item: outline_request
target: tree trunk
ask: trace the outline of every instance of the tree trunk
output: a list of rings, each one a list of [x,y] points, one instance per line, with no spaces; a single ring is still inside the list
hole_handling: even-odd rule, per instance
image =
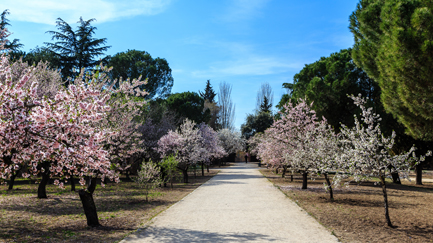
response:
[[[74,178],[73,175],[71,175],[70,180],[71,187],[71,191],[75,191],[74,192],[76,191]]]
[[[291,182],[293,182],[293,174],[291,174]]]
[[[46,185],[48,184],[50,176],[49,166],[48,162],[44,162],[43,164],[43,168],[46,170],[42,173],[42,179],[38,187],[38,198],[42,199],[43,198],[47,198],[46,189]]]
[[[307,189],[307,177],[308,173],[307,172],[303,172],[303,178],[302,189]]]
[[[389,167],[388,165],[388,168],[390,171],[392,178],[394,184],[401,184],[401,183],[398,172],[394,171],[394,173],[392,170],[394,167],[390,165]]]
[[[392,225],[390,219],[388,208],[388,200],[387,196],[385,180],[384,176],[380,176],[380,180],[381,180],[383,194],[384,198],[385,214],[386,221],[388,226],[392,227]]]
[[[167,187],[167,174],[164,168],[162,167],[160,167],[161,176],[163,183],[162,182],[163,187]]]
[[[93,197],[93,192],[95,191],[96,187],[96,178],[92,178],[88,180],[88,185],[87,190],[83,189],[79,190],[79,194],[83,207],[86,217],[88,226],[93,227],[100,226],[96,208]]]
[[[126,178],[128,181],[132,181],[132,179],[131,179],[129,171],[127,170],[125,174],[126,174]]]
[[[401,179],[400,181],[399,174],[397,172],[393,172],[391,173],[392,179],[394,184],[401,184]]]
[[[13,172],[10,178],[9,184],[8,186],[8,190],[12,190],[13,188],[15,179],[18,173],[18,171],[14,173]]]
[[[285,175],[287,170],[287,166],[283,166],[282,177],[283,178],[285,178]]]
[[[202,172],[202,176],[204,176],[204,163],[202,161],[202,167],[201,165],[202,169],[201,167]]]
[[[182,171],[184,179],[184,183],[188,183],[188,169],[186,169],[182,170]]]
[[[416,176],[416,185],[422,185],[422,164],[420,163],[415,166]]]
[[[332,186],[329,179],[327,173],[324,173],[324,175],[327,185],[327,190],[329,191],[330,195],[330,200],[334,200],[333,193],[333,192]]]
[[[206,165],[207,171],[207,173],[211,172],[209,170],[209,165]]]
[[[279,170],[279,168],[276,168],[275,170],[275,174],[278,174]]]

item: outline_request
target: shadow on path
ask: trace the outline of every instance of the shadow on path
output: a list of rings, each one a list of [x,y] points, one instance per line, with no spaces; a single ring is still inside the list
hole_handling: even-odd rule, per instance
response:
[[[222,234],[213,232],[205,231],[201,231],[182,229],[176,229],[164,227],[159,227],[155,228],[151,226],[145,230],[145,234],[137,234],[136,240],[147,240],[150,242],[186,242],[190,243],[207,242],[247,242],[254,241],[267,242],[278,241],[278,239],[268,235],[259,234],[251,233],[230,233]]]

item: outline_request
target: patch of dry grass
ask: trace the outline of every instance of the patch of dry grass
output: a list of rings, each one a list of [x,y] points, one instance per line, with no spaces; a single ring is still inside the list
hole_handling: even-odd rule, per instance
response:
[[[324,190],[324,178],[318,178],[312,181],[308,180],[308,190],[301,190],[302,182],[302,175],[294,175],[294,181],[290,183],[290,177],[281,179],[281,174],[277,175],[269,170],[262,170],[263,174],[273,183],[280,188],[283,192],[322,224],[329,229],[343,242],[433,242],[433,181],[425,180],[423,186],[418,186],[413,182],[403,181],[403,185],[396,185],[391,183],[387,185],[390,218],[395,228],[391,228],[386,226],[383,196],[381,187],[376,185],[372,182],[367,182],[360,185],[352,184],[348,187],[337,188],[334,192],[334,201],[329,201],[329,193]],[[433,179],[432,173],[423,175],[423,179]]]
[[[190,175],[188,184],[180,183],[174,183],[174,188],[159,188],[149,195],[149,202],[145,203],[145,195],[135,182],[108,183],[105,188],[98,186],[94,194],[94,199],[102,227],[91,228],[87,227],[86,219],[78,193],[60,189],[52,184],[47,186],[48,199],[37,199],[37,185],[28,182],[23,180],[19,181],[12,191],[6,191],[7,186],[0,186],[0,242],[115,242],[120,240],[129,233],[135,230],[142,224],[184,197],[216,174],[217,170],[211,170],[210,173],[206,173],[204,177]]]

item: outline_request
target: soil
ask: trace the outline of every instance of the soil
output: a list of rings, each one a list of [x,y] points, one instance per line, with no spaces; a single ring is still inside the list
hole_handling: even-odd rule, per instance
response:
[[[433,172],[427,172],[423,174],[423,185],[415,185],[415,181],[402,181],[402,186],[387,181],[387,189],[389,205],[389,212],[393,228],[386,226],[384,203],[382,188],[373,181],[356,184],[352,183],[348,186],[340,187],[334,190],[334,201],[329,200],[329,194],[324,188],[325,178],[318,178],[308,181],[308,189],[301,191],[302,181],[302,175],[294,174],[294,181],[290,182],[290,174],[284,178],[270,170],[261,170],[263,174],[283,192],[327,228],[343,242],[433,242],[433,209],[432,205],[433,199]]]
[[[48,199],[37,199],[37,184],[27,180],[18,180],[12,191],[7,191],[6,185],[0,186],[0,242],[118,242],[140,226],[184,197],[216,174],[219,170],[211,170],[210,174],[206,172],[204,177],[198,172],[196,177],[191,173],[187,184],[179,182],[173,184],[173,190],[168,183],[167,188],[159,188],[149,195],[149,202],[145,202],[145,195],[140,187],[135,182],[123,180],[119,183],[109,183],[103,188],[99,185],[94,194],[94,198],[101,226],[93,228],[88,227],[80,199],[77,192],[71,192],[68,186],[66,190],[62,190],[52,184],[47,186]],[[78,183],[77,190],[81,188]]]

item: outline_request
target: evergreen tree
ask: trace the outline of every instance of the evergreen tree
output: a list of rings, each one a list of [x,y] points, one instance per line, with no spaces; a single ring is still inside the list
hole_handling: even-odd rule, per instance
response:
[[[433,141],[433,72],[431,68],[433,64],[433,20],[433,5],[431,1],[425,0],[403,0],[399,1],[387,0],[376,1],[362,0],[350,18],[350,28],[355,38],[355,42],[353,56],[355,63],[366,71],[368,75],[378,82],[382,90],[381,99],[386,110],[394,115],[405,127],[408,134],[415,138],[429,141]]]
[[[213,89],[210,83],[210,80],[207,80],[206,86],[204,92],[199,91],[200,96],[204,99],[210,102],[211,103],[215,103],[215,98],[216,94]]]
[[[58,31],[47,31],[56,42],[52,43],[45,43],[49,49],[51,49],[60,60],[60,63],[63,79],[67,79],[69,77],[74,78],[82,68],[91,69],[100,63],[101,61],[95,58],[104,53],[111,46],[105,46],[106,38],[97,39],[93,37],[97,28],[90,25],[96,19],[90,19],[85,21],[80,17],[78,29],[74,30],[67,22],[60,18],[57,19],[56,24]]]
[[[269,102],[267,97],[265,96],[261,105],[260,106],[260,112],[272,113],[271,112],[272,104],[270,103]]]
[[[338,131],[341,123],[351,126],[354,124],[353,115],[360,111],[347,95],[354,95],[361,94],[366,97],[371,101],[369,105],[374,107],[378,113],[383,114],[379,96],[380,96],[380,89],[373,79],[369,78],[365,72],[354,64],[351,55],[352,49],[344,49],[327,57],[322,57],[317,61],[307,65],[298,73],[294,77],[293,83],[284,83],[283,85],[289,92],[283,96],[278,106],[281,112],[285,110],[283,106],[290,100],[295,103],[301,98],[312,104],[312,109],[317,112],[318,117],[325,117],[330,125],[331,125]]]
[[[149,94],[146,97],[150,99],[155,98],[166,98],[171,94],[171,90],[174,82],[171,71],[172,71],[166,59],[157,57],[158,58],[153,58],[150,54],[145,51],[129,50],[126,52],[122,52],[118,53],[112,57],[107,57],[108,66],[112,67],[110,74],[112,80],[120,78],[127,79],[131,79],[142,77],[142,80],[147,79],[147,83],[139,88],[143,89]]]
[[[14,39],[13,41],[5,40],[4,38],[0,38],[0,42],[5,44],[4,48],[13,52],[17,52],[23,45],[24,44],[19,43],[19,39]],[[7,15],[11,14],[10,13],[8,9],[5,9],[0,15],[0,28],[1,30],[5,30],[7,26],[10,26],[9,20],[7,19]]]

